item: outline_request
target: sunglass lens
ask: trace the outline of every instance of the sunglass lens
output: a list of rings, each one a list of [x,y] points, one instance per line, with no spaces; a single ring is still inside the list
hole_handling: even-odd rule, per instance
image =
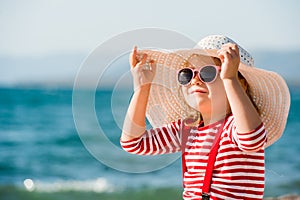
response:
[[[207,66],[203,67],[200,71],[200,76],[202,81],[207,83],[212,82],[215,78],[217,74],[217,71],[215,67],[213,66]]]
[[[180,70],[178,74],[178,82],[182,85],[186,85],[192,80],[193,76],[193,71],[191,69],[185,68],[181,70]]]

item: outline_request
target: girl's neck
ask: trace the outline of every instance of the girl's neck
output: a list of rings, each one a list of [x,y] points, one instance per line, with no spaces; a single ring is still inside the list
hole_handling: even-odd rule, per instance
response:
[[[226,112],[228,113],[223,113],[212,115],[214,116],[202,114],[203,122],[204,122],[204,126],[211,124],[226,118],[230,113],[231,115],[231,112]]]

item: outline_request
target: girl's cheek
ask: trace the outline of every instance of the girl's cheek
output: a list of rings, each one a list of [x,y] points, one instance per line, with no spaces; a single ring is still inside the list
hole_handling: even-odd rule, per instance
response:
[[[188,88],[185,86],[181,86],[181,90],[184,96],[186,97],[188,93]]]
[[[191,98],[189,94],[188,93],[188,87],[182,87],[182,93],[186,102],[189,104],[189,102]]]

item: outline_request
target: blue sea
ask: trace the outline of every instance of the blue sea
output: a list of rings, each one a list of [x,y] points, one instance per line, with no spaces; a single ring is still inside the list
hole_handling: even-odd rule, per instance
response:
[[[12,88],[0,88],[0,199],[154,199],[181,199],[181,161],[178,154],[154,157],[145,157],[130,155],[124,152],[120,147],[119,140],[123,121],[132,91],[124,90],[98,89],[97,91],[79,90],[74,94],[72,89]],[[288,194],[300,194],[300,91],[300,87],[290,85],[291,97],[291,108],[286,129],[280,140],[266,150],[266,179],[265,196],[270,197]]]

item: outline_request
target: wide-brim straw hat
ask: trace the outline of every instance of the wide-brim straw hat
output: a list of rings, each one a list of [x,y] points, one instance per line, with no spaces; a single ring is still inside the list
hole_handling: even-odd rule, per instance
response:
[[[186,102],[181,91],[181,87],[177,81],[177,71],[182,68],[186,64],[187,60],[191,55],[196,54],[205,55],[213,57],[217,57],[217,51],[221,48],[223,44],[229,43],[233,43],[238,45],[240,53],[240,60],[239,71],[244,77],[248,83],[251,97],[259,111],[260,117],[263,122],[267,132],[267,142],[266,147],[272,144],[281,137],[286,125],[290,104],[290,94],[286,83],[282,77],[276,73],[254,67],[254,61],[251,55],[244,49],[231,39],[222,35],[211,35],[201,40],[193,49],[171,50],[140,50],[139,53],[144,53],[148,54],[147,61],[155,60],[157,64],[155,77],[151,89],[147,107],[147,119],[153,127],[160,127],[180,119],[184,119],[188,117],[190,113],[195,112]]]

